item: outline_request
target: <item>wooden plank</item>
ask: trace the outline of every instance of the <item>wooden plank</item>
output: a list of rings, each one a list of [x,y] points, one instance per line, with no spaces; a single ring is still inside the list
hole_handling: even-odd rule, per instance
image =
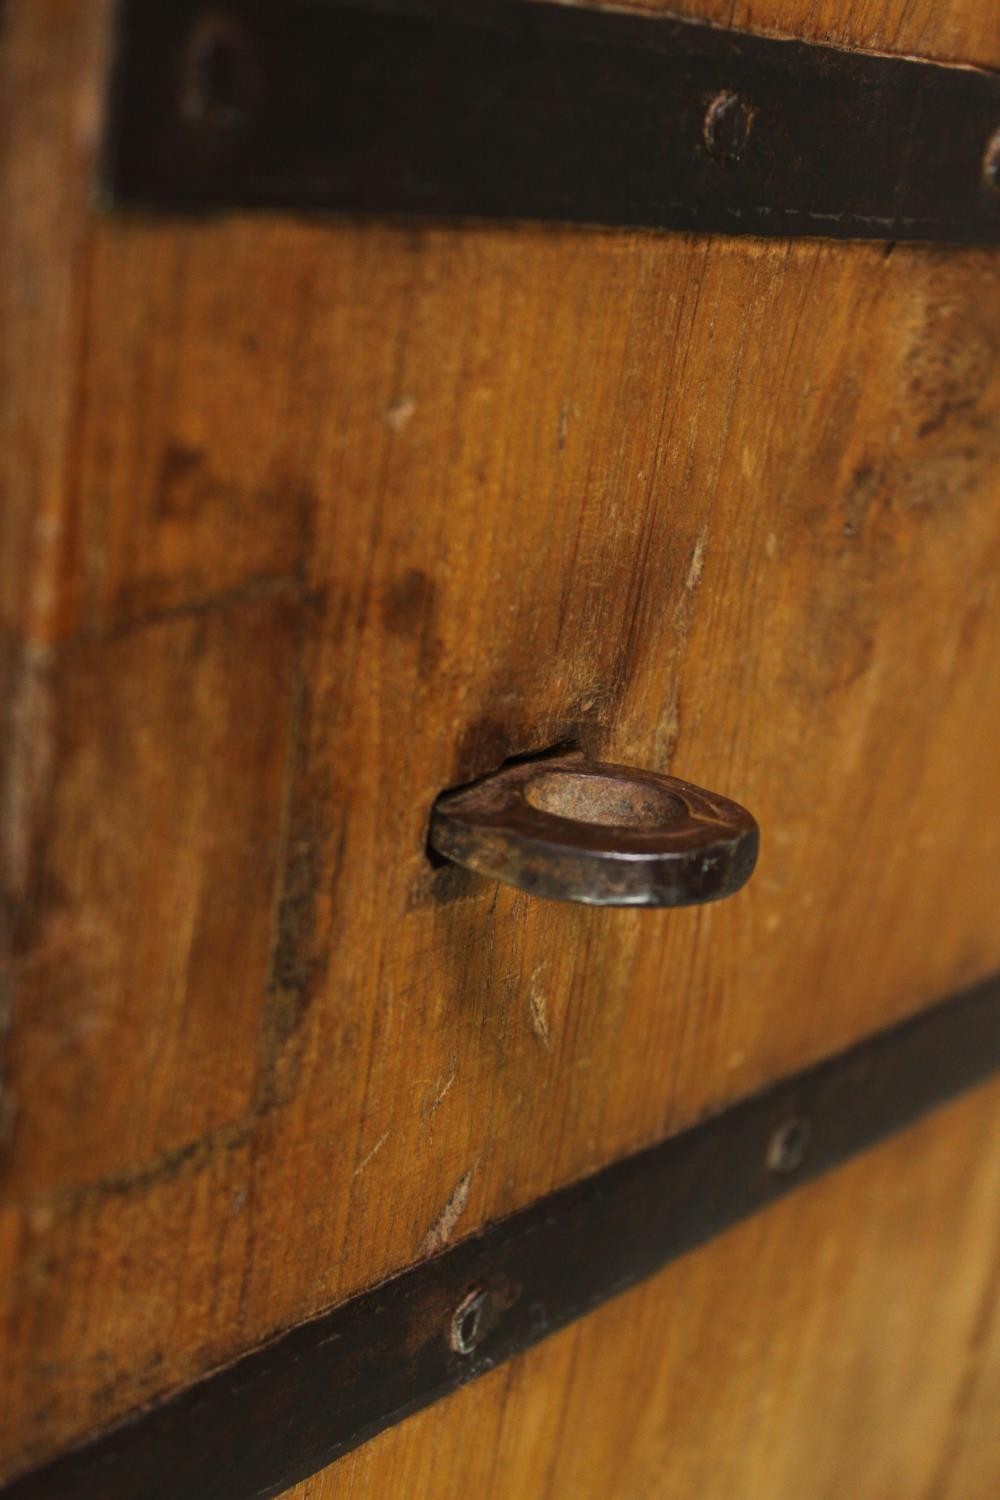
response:
[[[242,1186],[201,1205],[233,1144],[229,1134],[176,1140],[202,1167],[175,1183],[176,1161],[108,1133],[96,1101],[52,1147],[50,1179],[31,1177],[32,1133],[16,1129],[7,1152],[9,1210],[21,1225],[40,1212],[61,1244],[87,1200],[98,1219],[96,1261],[69,1258],[67,1282],[14,1276],[26,1315],[14,1344],[13,1430],[34,1453],[86,1430],[92,1408],[45,1409],[26,1331],[51,1322],[66,1296],[87,1304],[72,1347],[60,1345],[57,1380],[75,1391],[103,1353],[115,1379],[107,1415],[180,1383],[417,1257],[429,1236],[467,1231],[842,1045],[1000,964],[994,912],[997,831],[980,813],[994,795],[999,711],[995,665],[997,275],[989,257],[783,247],[541,234],[420,236],[275,223],[157,232],[145,226],[102,227],[94,252],[93,315],[102,332],[85,370],[78,488],[81,570],[64,584],[84,634],[147,629],[164,610],[220,610],[239,590],[303,575],[303,683],[283,891],[269,978],[245,1005],[261,1007],[261,1029],[232,1036],[238,1069],[259,1058],[253,1105],[238,1128],[255,1142]],[[746,803],[763,828],[761,865],[745,895],[710,912],[640,917],[539,906],[427,867],[425,821],[436,793],[519,753],[570,737],[603,757],[677,771]],[[139,1307],[151,1296],[151,1263],[133,1260],[111,1293],[123,1207],[106,1193],[117,1182],[141,1242],[171,1202],[210,1238],[236,1192],[253,1221],[240,1315],[179,1316],[162,1366],[145,1321],[110,1319],[110,1298]],[[159,499],[160,454],[194,449],[221,483],[199,489],[191,536]],[[19,1072],[38,1078],[48,1051],[42,994],[13,1011]],[[169,1009],[144,1015],[147,1048],[177,1034],[194,994],[181,984]],[[314,495],[308,532],[258,478],[284,467],[293,493]],[[169,398],[123,376],[154,361],[174,366]],[[79,1026],[83,1050],[116,1055],[130,1033]],[[177,288],[172,336],[150,312],[158,280]],[[264,384],[264,412],[246,441],[254,381]],[[187,765],[179,727],[157,753]],[[114,1167],[108,1179],[81,1171],[90,1156]],[[111,676],[105,694],[128,695],[128,678]],[[181,1098],[185,1073],[159,1084]]]
[[[622,9],[650,12],[666,11],[719,25],[771,35],[794,37],[845,47],[996,67],[1000,56],[1000,20],[992,0],[811,0],[807,5],[801,0],[619,0]],[[579,0],[579,4],[601,6],[605,0]]]
[[[1000,705],[995,667],[997,274],[989,257],[844,250],[540,234],[407,236],[276,223],[169,231],[105,225],[94,248],[93,317],[102,334],[85,369],[78,488],[81,570],[64,584],[81,634],[150,629],[164,610],[220,611],[241,589],[303,576],[304,672],[287,850],[269,977],[244,1003],[261,1025],[231,1037],[236,1069],[258,1068],[252,1106],[237,1129],[255,1143],[240,1186],[229,1187],[230,1134],[171,1138],[200,1165],[176,1183],[176,1157],[135,1149],[147,1133],[109,1135],[96,1097],[65,1135],[50,1132],[50,1177],[32,1176],[33,1134],[16,1128],[7,1151],[8,1211],[18,1226],[52,1215],[51,1242],[71,1244],[75,1217],[93,1212],[96,1260],[69,1257],[66,1280],[33,1277],[18,1250],[11,1420],[22,1456],[86,1431],[94,1406],[44,1407],[44,1391],[114,1388],[100,1410],[121,1413],[420,1256],[422,1244],[474,1228],[892,1020],[1000,964],[994,910],[997,829],[981,816],[994,794]],[[745,895],[712,911],[640,916],[545,907],[427,866],[426,819],[436,793],[519,753],[570,737],[602,757],[676,771],[746,803],[763,828],[761,864]],[[163,1262],[132,1259],[111,1289],[125,1207],[143,1244],[170,1204],[211,1242],[236,1193],[248,1217],[241,1312],[177,1313],[162,1365],[146,1321],[111,1317],[111,1306],[146,1304]],[[199,489],[191,537],[159,499],[160,457],[172,446],[198,451],[221,483]],[[82,1320],[51,1377],[33,1374],[31,1326],[50,1327],[69,1296]],[[14,1003],[19,1076],[43,1076],[47,999],[38,989],[33,1010]],[[86,1024],[116,1012],[96,993],[77,1031],[84,1054],[127,1055],[132,1033]],[[182,983],[166,1009],[144,1013],[145,1048],[177,1036],[196,994]],[[260,479],[284,466],[293,493],[315,496],[306,531]],[[182,710],[159,748],[179,786],[187,764]],[[158,280],[173,277],[178,305],[171,336],[150,312]],[[173,363],[169,399],[123,375]],[[264,383],[264,413],[246,438],[254,382]],[[103,693],[126,700],[129,678],[109,675]],[[179,1099],[187,1081],[181,1068],[159,1086]],[[175,1245],[177,1260],[201,1257],[194,1237]],[[207,1078],[190,1108],[212,1116]],[[292,543],[272,515],[290,516]]]
[[[168,1500],[180,1490],[192,1500],[248,1500],[280,1493],[393,1424],[521,1352],[730,1227],[990,1077],[1000,1069],[1000,978],[943,1004],[646,1152],[637,1154],[535,1204],[311,1323],[302,1325],[159,1407],[2,1490],[9,1500],[127,1500],[139,1490],[149,1500]]]
[[[494,1500],[644,1496],[647,1500],[740,1499],[881,1500],[887,1495],[925,1496],[943,1500],[992,1500],[1000,1483],[1000,1451],[995,1440],[995,1333],[997,1325],[997,1200],[1000,1193],[1000,1138],[995,1128],[1000,1093],[995,1085],[778,1205],[521,1357],[404,1423],[288,1493],[290,1500],[380,1500],[386,1495],[478,1495]]]

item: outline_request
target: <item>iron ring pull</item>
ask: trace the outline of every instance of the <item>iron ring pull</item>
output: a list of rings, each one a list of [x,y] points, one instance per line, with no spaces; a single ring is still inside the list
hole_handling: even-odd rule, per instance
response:
[[[432,812],[429,841],[436,853],[478,874],[544,898],[601,906],[677,907],[707,903],[735,893],[750,879],[758,856],[759,828],[750,813],[733,801],[673,777],[625,766],[589,761],[579,754],[512,764],[471,785],[440,795]]]

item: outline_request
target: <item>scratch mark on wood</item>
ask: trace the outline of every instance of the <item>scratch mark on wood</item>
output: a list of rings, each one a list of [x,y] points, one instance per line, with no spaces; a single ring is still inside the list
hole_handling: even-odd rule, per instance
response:
[[[453,1086],[457,1078],[457,1066],[453,1066],[450,1074],[443,1086],[434,1098],[426,1106],[424,1112],[425,1118],[429,1118],[439,1107]]]
[[[401,432],[409,423],[416,409],[416,402],[411,395],[401,395],[390,402],[385,413],[385,423],[394,432]]]
[[[420,1254],[424,1256],[436,1253],[448,1243],[467,1205],[473,1180],[478,1164],[478,1160],[468,1169],[459,1180],[443,1209],[425,1236],[420,1248]]]
[[[548,1052],[552,1051],[551,1037],[547,1012],[547,1002],[544,992],[537,986],[537,980],[540,970],[536,970],[532,977],[528,995],[529,1011],[532,1029],[535,1035]]]
[[[687,590],[692,592],[697,588],[703,572],[706,543],[705,535],[703,530],[697,537],[691,556],[685,583]]]
[[[387,1129],[365,1156],[355,1169],[354,1176],[357,1177],[367,1166],[381,1149],[390,1136],[391,1131]]]

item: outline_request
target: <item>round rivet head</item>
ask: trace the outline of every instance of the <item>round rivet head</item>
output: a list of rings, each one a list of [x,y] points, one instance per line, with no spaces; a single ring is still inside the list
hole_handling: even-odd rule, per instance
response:
[[[996,191],[1000,192],[1000,127],[993,134],[987,144],[983,160],[983,177],[986,185]]]
[[[236,18],[225,11],[207,13],[197,20],[190,33],[182,55],[178,105],[180,117],[187,124],[225,133],[245,126],[254,106],[259,87],[258,69],[249,39]]]
[[[803,1163],[809,1143],[811,1132],[809,1121],[795,1116],[781,1125],[773,1132],[768,1143],[766,1160],[769,1170],[777,1174],[789,1174],[797,1170]]]
[[[488,1293],[478,1289],[469,1293],[456,1308],[451,1318],[449,1328],[449,1343],[455,1352],[464,1355],[472,1354],[485,1335],[490,1325],[488,1314]]]
[[[703,129],[705,147],[709,154],[719,160],[734,161],[740,158],[747,145],[751,132],[755,111],[737,94],[730,90],[721,90],[709,103],[705,117]]]

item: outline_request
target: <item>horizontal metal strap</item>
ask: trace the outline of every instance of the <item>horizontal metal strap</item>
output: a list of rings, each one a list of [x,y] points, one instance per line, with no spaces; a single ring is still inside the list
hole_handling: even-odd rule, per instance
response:
[[[779,1084],[710,1120],[562,1190],[265,1345],[157,1407],[0,1490],[2,1500],[243,1500],[279,1494],[388,1427],[534,1344],[804,1183],[828,1171],[1000,1070],[1000,976]]]
[[[103,177],[106,203],[166,211],[282,208],[382,215],[548,221],[734,234],[993,243],[1000,239],[1000,76],[980,70],[765,38],[668,18],[512,0],[229,0],[219,8],[190,0],[123,0]]]

